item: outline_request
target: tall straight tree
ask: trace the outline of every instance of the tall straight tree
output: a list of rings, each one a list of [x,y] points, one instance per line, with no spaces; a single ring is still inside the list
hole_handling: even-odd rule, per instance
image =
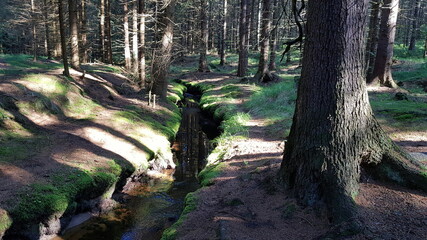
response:
[[[37,23],[36,18],[36,9],[34,0],[31,0],[31,6],[30,4],[31,10],[31,14],[32,32],[32,43],[33,57],[33,61],[36,61],[37,59],[37,50],[38,52],[37,45],[37,31],[36,27]]]
[[[393,53],[393,49],[395,40],[396,26],[397,19],[399,6],[399,0],[384,0],[384,2],[381,13],[381,20],[379,33],[378,44],[375,62],[373,71],[372,76],[368,79],[368,83],[373,85],[378,84],[388,87],[392,88],[396,88],[397,86],[392,77],[391,70]]]
[[[201,3],[200,8],[200,38],[200,54],[198,71],[201,72],[208,72],[209,68],[207,64],[208,39],[209,38],[208,33],[208,21],[206,12],[208,7],[208,4],[206,0],[201,0],[200,3]]]
[[[106,56],[105,59],[107,63],[111,64],[113,63],[112,48],[111,26],[111,0],[104,0],[105,2],[105,44],[106,46],[105,51],[106,49],[105,56]]]
[[[148,89],[152,90],[153,93],[158,94],[162,98],[166,98],[167,94],[167,90],[168,84],[167,77],[170,65],[171,59],[173,40],[173,32],[174,22],[173,22],[175,7],[176,0],[162,0],[162,7],[163,11],[158,16],[158,26],[160,31],[162,35],[161,40],[157,49],[153,57],[152,76],[152,87],[148,85]]]
[[[139,70],[138,41],[138,8],[139,4],[138,0],[133,0],[132,17],[132,41],[133,69],[133,73],[136,77],[138,74]]]
[[[331,0],[329,1],[308,1],[306,36],[301,78],[299,83],[297,101],[291,129],[285,148],[284,158],[281,167],[280,174],[285,185],[302,204],[312,206],[326,206],[333,222],[351,221],[357,212],[353,198],[357,195],[360,172],[360,164],[364,164],[378,174],[390,179],[398,175],[400,183],[415,186],[427,191],[427,178],[422,176],[422,170],[419,166],[408,160],[411,156],[404,152],[388,138],[374,117],[370,106],[365,82],[364,55],[364,38],[368,0]]]
[[[70,31],[70,35],[71,41],[70,39],[71,47],[71,66],[76,69],[80,69],[79,45],[79,40],[78,21],[77,0],[68,0],[69,6],[69,17]]]
[[[419,19],[419,15],[421,8],[421,0],[415,0],[415,4],[414,8],[411,30],[411,36],[409,44],[408,50],[414,50],[415,48],[417,37],[419,31],[418,26]]]
[[[49,21],[49,13],[50,7],[48,4],[47,0],[43,0],[43,14],[44,18],[45,34],[45,54],[47,55],[48,59],[52,59],[52,48],[51,41],[50,30],[49,25],[51,24]]]
[[[80,29],[80,39],[81,62],[86,64],[89,60],[88,42],[87,39],[88,32],[87,25],[87,1],[89,0],[81,0],[81,3],[79,9]]]
[[[131,70],[132,64],[130,48],[130,43],[129,24],[129,15],[128,0],[123,0],[123,17],[124,37],[124,48],[125,66],[126,70]]]
[[[262,15],[261,28],[260,51],[260,55],[257,73],[255,75],[254,80],[258,82],[268,82],[273,78],[268,68],[269,46],[270,31],[271,19],[271,4],[270,0],[262,0]]]
[[[221,44],[220,51],[220,65],[222,66],[226,64],[226,46],[227,28],[227,0],[223,0],[223,6],[222,4],[223,9],[222,13],[223,13],[221,17],[222,23]]]
[[[101,61],[104,62],[106,61],[106,52],[105,33],[105,1],[107,0],[99,0],[99,10],[100,14],[99,31],[100,31],[99,36],[100,43],[99,48],[99,52],[101,57]]]
[[[140,19],[139,22],[139,49],[138,53],[139,61],[139,79],[140,87],[144,87],[146,79],[146,74],[145,67],[146,69],[145,56],[145,0],[139,0],[139,14],[138,14]]]
[[[369,25],[369,30],[367,43],[366,50],[366,59],[367,79],[371,79],[376,56],[376,55],[378,40],[379,23],[380,17],[380,10],[382,2],[382,0],[371,0],[371,7]]]
[[[68,77],[70,76],[68,63],[67,56],[67,47],[66,42],[64,16],[63,5],[62,1],[58,1],[58,14],[59,24],[60,36],[61,48],[61,52],[64,68],[63,74]]]
[[[269,69],[271,71],[276,70],[276,55],[277,41],[279,25],[279,15],[280,13],[279,2],[278,0],[274,0],[273,3],[273,28],[270,34],[270,50]]]
[[[248,64],[248,60],[247,37],[247,16],[246,18],[247,12],[247,0],[240,0],[240,11],[239,32],[239,58],[238,63],[237,76],[242,77],[246,75]]]

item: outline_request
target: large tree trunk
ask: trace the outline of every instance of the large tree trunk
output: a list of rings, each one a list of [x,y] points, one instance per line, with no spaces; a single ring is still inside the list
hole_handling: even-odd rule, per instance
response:
[[[332,221],[336,223],[352,219],[356,213],[356,206],[353,199],[357,194],[361,163],[370,168],[375,169],[374,173],[401,183],[427,190],[427,177],[422,175],[419,166],[406,159],[411,159],[408,155],[400,150],[385,134],[374,117],[370,106],[365,82],[364,55],[364,33],[366,22],[367,1],[341,0],[332,0],[327,2],[321,1],[308,1],[306,37],[302,70],[293,122],[285,151],[280,173],[285,186],[294,193],[299,202],[305,205],[320,207],[326,205]]]
[[[139,71],[139,65],[138,46],[138,4],[139,6],[138,0],[135,0],[133,1],[132,18],[133,25],[132,30],[132,44],[133,64],[133,73],[136,77],[138,75]]]
[[[220,65],[223,66],[226,64],[226,45],[227,27],[227,0],[223,0],[223,7],[222,26],[221,42],[220,55]]]
[[[239,40],[239,58],[238,63],[237,76],[242,77],[246,75],[248,64],[248,56],[247,41],[246,39],[247,35],[247,21],[246,23],[247,17],[246,18],[247,8],[247,0],[240,0],[240,9]]]
[[[45,52],[47,56],[48,59],[52,59],[52,53],[51,34],[50,36],[51,32],[49,26],[51,23],[49,17],[49,11],[50,7],[48,4],[47,0],[45,0],[43,1],[44,7],[44,11],[43,9],[44,16],[45,34]]]
[[[279,3],[278,0],[274,0],[273,3],[273,27],[270,38],[270,55],[269,70],[272,71],[276,70],[276,54],[277,42],[279,23],[279,17],[280,9],[278,6]]]
[[[200,17],[201,34],[200,37],[200,54],[198,71],[201,72],[209,72],[209,68],[207,64],[207,60],[208,40],[208,28],[207,15],[206,13],[208,5],[206,0],[201,0]]]
[[[112,64],[113,63],[112,48],[111,26],[111,0],[105,0],[105,31],[106,40],[105,38],[106,52],[106,62],[110,64]]]
[[[273,80],[273,77],[270,72],[268,68],[269,46],[270,33],[271,17],[271,4],[270,0],[262,0],[262,12],[261,33],[260,48],[261,48],[259,61],[257,73],[255,75],[254,80],[258,82],[267,82]]]
[[[371,0],[371,12],[369,24],[369,31],[366,49],[366,61],[367,75],[367,79],[371,79],[377,50],[379,24],[380,16],[381,0]]]
[[[368,83],[372,85],[380,84],[392,88],[396,88],[397,86],[392,77],[391,70],[393,53],[393,49],[395,38],[397,17],[398,13],[398,8],[399,0],[384,0],[384,2],[381,13],[381,17],[380,30],[379,34],[377,51],[376,56],[375,63],[372,75],[370,79],[368,79]]]
[[[138,54],[139,60],[139,83],[141,88],[145,86],[146,77],[146,73],[145,69],[146,65],[145,60],[145,12],[145,1],[143,0],[139,0],[139,14],[138,14],[140,18],[139,25],[139,56]]]
[[[80,11],[80,31],[81,43],[80,47],[81,55],[81,62],[86,64],[89,60],[89,53],[87,39],[87,8],[86,6],[87,0],[81,0]]]
[[[64,71],[63,74],[68,77],[70,76],[68,64],[67,55],[66,40],[65,31],[64,16],[63,9],[63,5],[62,1],[58,1],[58,9],[59,26],[61,42],[61,53],[64,67]]]
[[[418,28],[419,14],[421,7],[421,2],[420,0],[416,0],[415,5],[413,17],[412,22],[411,36],[409,45],[408,50],[414,50],[415,48],[417,38],[419,29]]]
[[[124,49],[125,63],[125,67],[127,71],[131,70],[132,66],[131,54],[130,49],[130,44],[129,25],[129,17],[128,1],[126,0],[124,0],[123,5],[124,15],[123,19],[124,31]]]
[[[106,52],[105,33],[105,1],[107,0],[100,0],[99,6],[100,16],[100,36],[99,34],[100,40],[99,50],[101,57],[101,61],[104,62],[106,61]]]
[[[79,45],[79,40],[78,21],[77,0],[69,0],[69,17],[70,31],[70,35],[71,41],[70,39],[71,47],[71,66],[76,69],[80,69]]]
[[[37,61],[37,50],[38,52],[37,45],[37,40],[36,21],[35,4],[34,0],[31,0],[31,14],[32,32],[32,45],[33,57],[33,61]]]
[[[173,43],[173,28],[174,24],[173,20],[175,8],[175,4],[176,0],[163,0],[164,7],[161,7],[165,10],[159,15],[159,29],[161,30],[162,34],[160,45],[155,53],[153,57],[152,77],[153,81],[152,84],[152,88],[149,86],[153,93],[158,94],[162,98],[166,98],[167,94],[167,90],[168,84],[167,77],[169,69],[171,58],[171,54]]]

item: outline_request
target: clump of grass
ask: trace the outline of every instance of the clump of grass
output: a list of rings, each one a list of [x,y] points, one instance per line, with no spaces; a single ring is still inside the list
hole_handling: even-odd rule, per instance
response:
[[[214,165],[210,165],[205,168],[199,173],[198,178],[200,182],[201,186],[209,186],[213,184],[214,183],[213,180],[220,175],[221,171],[226,167],[225,163],[218,163]]]

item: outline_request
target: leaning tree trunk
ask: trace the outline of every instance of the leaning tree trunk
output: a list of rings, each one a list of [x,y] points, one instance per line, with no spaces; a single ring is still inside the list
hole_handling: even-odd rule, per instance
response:
[[[367,43],[366,50],[366,61],[367,79],[371,79],[377,50],[379,24],[380,16],[381,0],[371,0],[371,12],[369,24],[369,30]]]
[[[398,8],[399,0],[384,0],[384,2],[381,13],[381,17],[380,30],[379,34],[377,52],[373,72],[371,78],[367,80],[370,85],[374,85],[379,84],[388,87],[392,88],[396,88],[397,86],[393,79],[391,72],[392,61],[393,53],[393,49],[395,38],[397,17],[398,15]]]
[[[161,7],[165,10],[159,14],[158,26],[162,33],[162,37],[158,48],[153,57],[152,76],[153,81],[152,86],[148,86],[154,94],[158,94],[162,98],[166,98],[167,94],[167,89],[168,85],[167,76],[171,60],[171,54],[173,42],[173,30],[174,24],[173,20],[175,8],[175,4],[176,0],[163,0],[164,7]]]
[[[66,40],[65,31],[64,16],[63,9],[63,5],[62,1],[58,1],[58,11],[59,25],[60,35],[61,49],[61,53],[64,67],[64,71],[63,74],[68,77],[70,76],[68,63],[67,56]]]
[[[247,25],[246,21],[247,19],[246,15],[247,11],[247,0],[240,0],[240,11],[239,32],[239,58],[238,63],[237,76],[242,77],[246,75],[248,64],[248,56],[247,41],[246,39],[247,35],[246,30],[247,32]]]
[[[130,49],[130,43],[129,24],[129,13],[128,4],[127,0],[124,0],[123,5],[124,15],[123,19],[124,33],[124,47],[125,67],[127,71],[131,70],[132,64]]]
[[[262,0],[262,14],[261,31],[260,48],[261,48],[259,61],[258,68],[257,72],[254,77],[254,81],[259,82],[267,82],[273,80],[273,77],[270,72],[268,68],[269,46],[270,31],[271,19],[271,5],[270,0]]]
[[[200,17],[201,34],[200,37],[200,54],[198,71],[201,72],[208,72],[209,68],[207,64],[207,60],[208,42],[208,26],[207,15],[206,13],[208,5],[206,0],[201,0]]]
[[[77,0],[69,0],[69,16],[70,32],[71,42],[70,40],[71,46],[71,66],[75,69],[80,69],[79,45],[78,18],[77,4]]]
[[[221,42],[220,55],[220,65],[223,66],[226,64],[226,45],[227,27],[227,0],[224,0],[223,3],[223,7],[222,26]]]
[[[294,116],[280,171],[280,175],[286,187],[293,192],[300,203],[311,206],[326,206],[333,222],[338,223],[352,219],[356,213],[356,206],[353,199],[357,194],[361,163],[374,169],[373,173],[412,186],[427,190],[427,177],[422,175],[419,166],[412,162],[408,154],[401,151],[385,134],[374,117],[370,106],[366,88],[364,66],[364,31],[366,24],[367,1],[342,0],[308,1],[307,23],[302,72]]]
[[[412,21],[411,36],[409,45],[408,50],[413,50],[415,49],[416,41],[418,34],[419,29],[418,28],[419,14],[421,7],[421,0],[416,0],[415,5],[414,11],[414,15],[411,17],[413,18]]]

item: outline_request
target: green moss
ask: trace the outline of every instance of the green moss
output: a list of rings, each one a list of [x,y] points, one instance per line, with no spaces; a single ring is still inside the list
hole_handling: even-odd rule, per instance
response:
[[[226,167],[225,163],[219,163],[217,164],[208,166],[201,171],[198,176],[201,186],[209,186],[213,184],[214,184],[214,181],[213,180],[221,174],[223,168],[224,169]]]
[[[50,142],[48,138],[44,136],[30,137],[25,137],[15,133],[7,131],[2,131],[0,137],[0,142],[1,146],[0,151],[0,162],[5,162],[14,163],[25,160],[36,152],[40,151],[41,149],[50,144]]]
[[[33,56],[21,54],[17,55],[0,54],[0,59],[8,64],[9,64],[8,70],[13,70],[15,74],[20,74],[24,73],[20,70],[37,69],[41,69],[45,70],[54,69],[58,69],[62,67],[62,65],[61,64],[48,61],[46,57],[39,57],[39,61],[33,61]],[[13,73],[9,71],[8,74],[9,74]]]
[[[9,229],[13,222],[12,221],[12,220],[7,212],[2,212],[4,213],[0,213],[0,233],[2,233],[8,229]]]
[[[176,239],[177,235],[177,230],[182,224],[185,220],[188,214],[189,213],[193,211],[197,208],[197,193],[198,192],[188,193],[185,199],[185,206],[183,211],[181,214],[180,218],[169,228],[164,231],[161,239],[164,240],[172,240]]]

